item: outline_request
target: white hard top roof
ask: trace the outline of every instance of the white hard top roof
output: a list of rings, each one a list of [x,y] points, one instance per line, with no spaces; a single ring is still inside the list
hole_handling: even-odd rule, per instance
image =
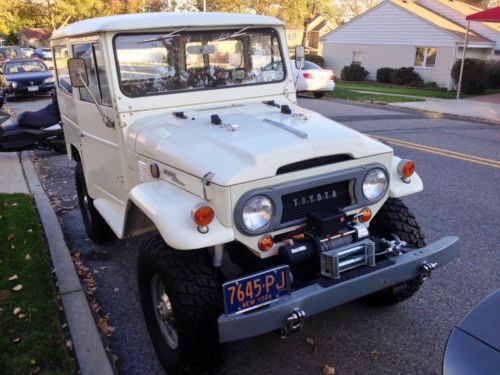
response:
[[[134,31],[191,26],[196,27],[227,26],[242,26],[251,25],[280,26],[284,24],[278,18],[248,14],[220,13],[186,12],[178,12],[174,13],[164,12],[159,13],[150,13],[128,14],[94,18],[76,22],[53,32],[51,39],[55,39],[72,36],[76,36],[109,31]]]

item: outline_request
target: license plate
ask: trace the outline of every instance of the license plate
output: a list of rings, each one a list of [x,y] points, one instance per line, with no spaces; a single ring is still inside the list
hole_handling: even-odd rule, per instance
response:
[[[35,92],[39,90],[39,87],[37,86],[29,86],[28,89],[29,92]]]
[[[225,309],[225,314],[229,315],[242,313],[276,301],[281,297],[291,294],[290,292],[289,265],[284,265],[235,280],[230,281],[223,284],[223,289]]]

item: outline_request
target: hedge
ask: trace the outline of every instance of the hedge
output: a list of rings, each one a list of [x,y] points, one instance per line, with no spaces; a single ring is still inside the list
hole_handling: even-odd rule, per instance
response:
[[[361,81],[365,80],[369,73],[368,71],[364,69],[361,65],[353,64],[349,65],[351,66],[344,66],[344,67],[341,72],[341,79],[345,81]]]
[[[378,82],[385,83],[391,83],[391,76],[394,71],[394,69],[389,67],[382,67],[384,68],[379,68],[376,73],[376,78]]]
[[[464,67],[462,79],[461,92],[468,94],[482,94],[489,86],[490,74],[492,70],[491,65],[488,61],[472,58],[466,58],[464,62]],[[461,63],[461,59],[457,61],[453,66],[451,74],[454,81],[458,86]]]

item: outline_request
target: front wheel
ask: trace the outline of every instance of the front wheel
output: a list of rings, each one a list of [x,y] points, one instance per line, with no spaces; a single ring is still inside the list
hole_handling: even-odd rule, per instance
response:
[[[397,235],[401,240],[406,242],[410,248],[421,248],[426,246],[425,238],[423,233],[413,214],[405,204],[400,199],[394,198],[389,198],[382,207],[370,224],[370,233],[376,237],[391,240],[393,234]],[[413,296],[420,289],[421,281],[417,279],[413,279],[391,287],[376,292],[365,297],[365,301],[372,305],[383,306],[395,304],[403,301]]]
[[[142,308],[150,336],[158,358],[168,374],[216,374],[220,366],[219,341],[217,320],[222,311],[221,285],[217,282],[207,250],[175,250],[167,246],[159,235],[145,242],[140,250],[137,269],[139,289]]]

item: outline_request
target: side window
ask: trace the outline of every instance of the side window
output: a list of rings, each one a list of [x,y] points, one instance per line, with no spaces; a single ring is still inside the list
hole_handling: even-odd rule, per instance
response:
[[[82,58],[85,62],[87,70],[88,81],[88,87],[95,99],[99,102],[100,98],[98,80],[96,72],[96,67],[94,61],[94,57],[92,45],[91,43],[85,43],[83,44],[73,45],[73,54],[75,58]],[[81,101],[92,102],[92,99],[89,93],[85,87],[79,88],[80,97]]]
[[[68,55],[68,51],[67,47],[63,46],[57,46],[53,48],[54,61],[57,80],[58,87],[63,91],[72,94],[72,88],[71,84],[68,70],[67,65]]]
[[[100,47],[97,43],[94,43],[93,46],[95,57],[96,64],[98,73],[97,76],[99,83],[101,102],[104,105],[111,106],[111,99],[108,82],[107,81],[105,69],[104,62]]]

